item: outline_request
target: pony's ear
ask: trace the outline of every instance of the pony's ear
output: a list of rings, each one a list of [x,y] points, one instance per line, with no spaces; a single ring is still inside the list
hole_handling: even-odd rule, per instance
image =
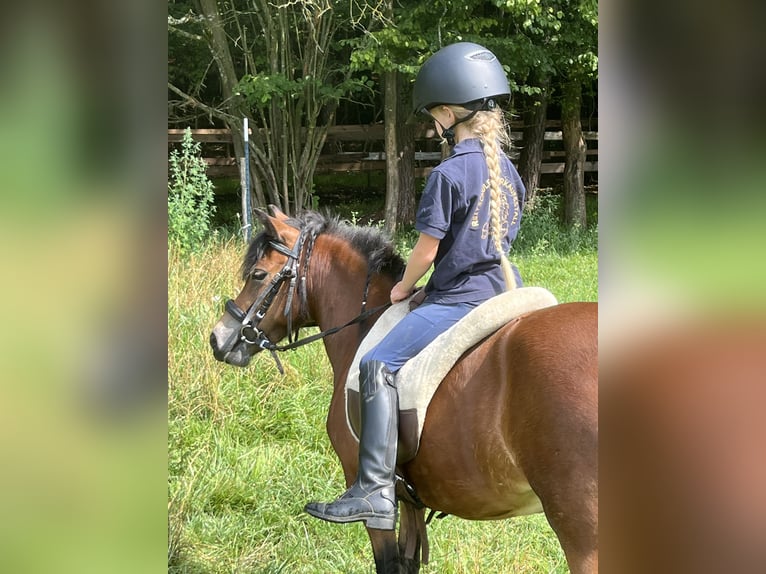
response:
[[[278,239],[278,233],[274,226],[273,219],[264,211],[260,209],[256,208],[253,211],[255,215],[265,230],[268,235]]]
[[[269,210],[273,217],[281,221],[286,221],[288,218],[288,216],[280,210],[280,208],[272,204],[269,204]]]
[[[269,222],[271,218],[266,212],[258,208],[253,208],[253,212],[255,216],[264,227],[268,229],[270,226]]]
[[[285,224],[281,218],[277,217],[270,217],[267,213],[260,209],[256,208],[253,212],[263,226],[267,234],[274,239],[285,243],[285,231],[291,229],[290,226]]]

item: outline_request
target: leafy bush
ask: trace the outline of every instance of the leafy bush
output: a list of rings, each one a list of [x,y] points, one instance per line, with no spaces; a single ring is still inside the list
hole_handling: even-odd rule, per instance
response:
[[[200,144],[193,141],[190,128],[185,130],[180,150],[172,150],[170,157],[170,176],[168,184],[168,242],[176,245],[181,252],[186,253],[199,249],[210,234],[212,216],[215,211],[213,186],[206,174],[206,166],[201,156]]]
[[[518,237],[513,244],[511,252],[539,255],[552,253],[563,254],[575,253],[581,251],[596,251],[598,246],[598,232],[596,223],[591,222],[586,229],[575,228],[569,230],[562,224],[563,204],[563,198],[559,195],[539,195],[531,202],[525,205]],[[589,220],[596,219],[597,214],[589,214]]]

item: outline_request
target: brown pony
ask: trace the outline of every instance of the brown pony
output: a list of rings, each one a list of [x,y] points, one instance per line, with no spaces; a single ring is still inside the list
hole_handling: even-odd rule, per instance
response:
[[[417,573],[428,552],[423,516],[426,508],[473,520],[498,519],[544,511],[564,550],[570,571],[579,574],[597,572],[597,304],[570,302],[523,315],[466,352],[441,383],[429,407],[417,456],[397,470],[415,490],[417,506],[400,490],[401,519],[398,543],[394,532],[368,528],[378,573]],[[274,344],[287,336],[291,342],[301,326],[316,325],[324,332],[296,344],[322,336],[334,374],[334,389],[327,420],[327,432],[343,466],[347,485],[353,482],[357,469],[358,446],[348,429],[344,410],[344,384],[352,359],[364,335],[378,317],[405,265],[384,236],[375,229],[353,227],[312,212],[293,220],[273,208],[274,217],[257,213],[265,229],[252,241],[242,267],[245,286],[213,329],[210,340],[216,359],[242,367],[262,348],[275,352],[292,346]]]
[[[734,309],[722,314],[706,309],[707,317],[691,318],[686,310],[676,318],[666,308],[646,310],[643,328],[631,332],[631,317],[619,318],[619,337],[610,337],[601,357],[601,401],[604,438],[601,444],[602,560],[605,571],[626,574],[664,573],[683,574],[766,574],[766,326],[761,315],[748,308],[746,317]]]

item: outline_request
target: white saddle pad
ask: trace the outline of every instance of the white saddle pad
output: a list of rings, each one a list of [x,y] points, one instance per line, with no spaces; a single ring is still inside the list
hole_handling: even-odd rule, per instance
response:
[[[400,410],[416,409],[417,413],[418,433],[418,445],[425,418],[427,407],[440,382],[466,350],[491,334],[517,316],[530,311],[556,305],[558,300],[547,290],[540,287],[523,287],[503,293],[484,302],[439,336],[415,357],[408,361],[399,371],[396,376]],[[409,300],[405,300],[390,307],[373,326],[359,347],[350,368],[346,383],[346,409],[347,423],[354,437],[358,440],[357,431],[353,428],[349,414],[348,390],[359,391],[359,364],[361,357],[381,341],[386,334],[409,312]]]

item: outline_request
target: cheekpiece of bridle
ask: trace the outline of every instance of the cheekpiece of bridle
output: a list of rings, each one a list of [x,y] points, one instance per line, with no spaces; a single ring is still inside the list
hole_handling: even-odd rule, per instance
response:
[[[284,314],[287,318],[288,341],[293,343],[292,312],[292,305],[299,275],[299,262],[307,234],[303,229],[292,249],[277,241],[269,241],[269,246],[273,249],[287,257],[287,261],[283,267],[272,279],[269,285],[251,305],[245,314],[231,299],[226,301],[225,306],[226,311],[236,320],[240,322],[240,341],[257,346],[262,349],[270,351],[276,362],[280,373],[284,372],[276,352],[279,348],[260,327],[261,323],[281,288],[284,283],[289,282],[288,298],[284,310]]]
[[[332,328],[298,341],[298,329],[292,329],[292,307],[299,279],[302,286],[303,297],[305,298],[305,288],[306,274],[310,253],[306,257],[302,277],[300,273],[300,259],[308,235],[304,227],[300,233],[292,249],[277,241],[269,241],[269,246],[287,257],[287,261],[283,267],[272,279],[269,285],[251,305],[246,313],[241,310],[232,299],[225,302],[225,311],[240,323],[239,341],[253,345],[270,352],[276,363],[280,373],[285,374],[276,351],[291,350],[335,333],[347,327],[365,320],[374,314],[390,306],[391,302],[366,311],[366,306],[371,274],[369,269],[363,296],[361,314],[344,325]],[[283,314],[287,319],[288,345],[278,345],[271,341],[268,335],[259,327],[282,286],[286,281],[290,284]],[[309,250],[314,246],[310,245]]]

